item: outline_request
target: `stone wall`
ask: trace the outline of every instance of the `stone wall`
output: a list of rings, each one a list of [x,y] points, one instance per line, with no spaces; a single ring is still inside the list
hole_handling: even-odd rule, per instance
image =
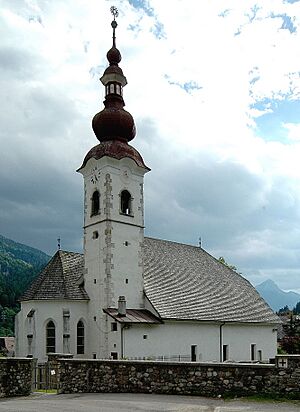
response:
[[[230,395],[244,396],[257,394],[282,395],[290,395],[300,399],[300,355],[294,357],[283,366],[279,366],[281,358],[276,360],[275,365],[214,363],[176,363],[145,361],[82,360],[76,359],[71,360],[63,359],[59,360],[59,393],[90,392],[132,392],[195,395],[207,396]]]
[[[0,397],[6,397],[22,395],[28,395],[31,393],[32,375],[32,368],[35,360],[24,358],[0,358]]]

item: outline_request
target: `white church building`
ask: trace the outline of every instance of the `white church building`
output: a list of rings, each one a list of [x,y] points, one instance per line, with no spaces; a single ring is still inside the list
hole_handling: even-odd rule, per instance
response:
[[[113,25],[113,45],[107,54],[109,64],[100,80],[105,88],[104,109],[94,116],[92,126],[99,143],[88,152],[78,172],[82,174],[84,181],[84,254],[59,250],[21,298],[21,309],[16,318],[16,356],[32,356],[42,362],[46,361],[48,353],[73,354],[75,358],[154,359],[205,361],[260,361],[275,357],[277,347],[277,326],[279,319],[246,279],[217,260],[200,247],[144,237],[144,208],[143,181],[145,173],[150,171],[137,150],[128,143],[135,137],[134,121],[130,113],[124,110],[123,87],[128,83],[120,67],[121,55],[115,44],[115,31],[117,24],[114,18]]]

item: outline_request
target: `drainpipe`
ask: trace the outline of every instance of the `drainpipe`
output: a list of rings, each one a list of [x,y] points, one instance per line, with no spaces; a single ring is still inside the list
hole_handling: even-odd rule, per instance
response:
[[[118,303],[118,316],[121,317],[126,317],[126,301],[125,296],[119,296]],[[123,328],[124,330],[125,324],[120,324],[121,330],[120,335],[121,333],[121,358],[125,357],[124,356],[124,333]]]
[[[223,352],[222,348],[223,344],[223,340],[222,329],[225,324],[225,322],[221,322],[223,323],[220,323],[219,340],[220,338],[220,362],[222,362],[223,361],[222,356],[222,352]]]
[[[125,357],[124,356],[124,337],[123,333],[124,334],[123,330],[125,326],[125,324],[120,324],[121,328],[121,358]]]

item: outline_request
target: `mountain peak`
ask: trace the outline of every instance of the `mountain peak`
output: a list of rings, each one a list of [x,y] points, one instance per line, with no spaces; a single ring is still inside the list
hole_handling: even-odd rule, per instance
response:
[[[256,286],[256,289],[263,298],[270,306],[273,310],[277,311],[287,305],[291,310],[300,300],[300,294],[293,292],[286,292],[280,289],[276,283],[273,280],[269,279]]]

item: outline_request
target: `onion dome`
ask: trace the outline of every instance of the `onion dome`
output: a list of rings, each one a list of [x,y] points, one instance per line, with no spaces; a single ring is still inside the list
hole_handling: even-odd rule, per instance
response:
[[[94,116],[92,123],[92,127],[97,139],[101,142],[119,140],[117,141],[130,142],[135,136],[136,132],[133,118],[130,113],[124,109],[125,104],[123,98],[123,87],[127,85],[127,80],[118,64],[121,62],[121,53],[116,47],[115,28],[116,30],[117,24],[115,18],[119,14],[116,8],[112,7],[111,9],[114,19],[111,24],[113,29],[113,47],[107,52],[107,57],[109,64],[100,80],[105,87],[105,97],[104,104],[105,108]]]

